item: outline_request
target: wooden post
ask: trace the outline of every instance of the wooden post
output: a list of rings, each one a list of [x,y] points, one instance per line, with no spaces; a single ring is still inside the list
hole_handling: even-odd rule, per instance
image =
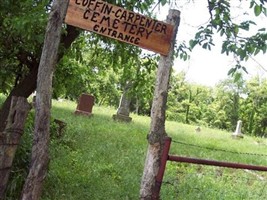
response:
[[[174,25],[174,32],[173,37],[171,40],[171,48],[168,56],[161,56],[158,67],[156,83],[153,102],[151,112],[151,119],[150,132],[148,136],[148,140],[149,144],[147,153],[143,175],[141,184],[140,195],[140,199],[145,200],[152,200],[152,193],[156,188],[156,177],[158,173],[160,162],[160,160],[164,144],[164,140],[166,136],[165,127],[165,115],[167,99],[169,82],[172,64],[173,64],[173,55],[175,42],[179,24],[180,20],[180,12],[177,10],[170,10],[167,19],[167,23]]]
[[[3,133],[0,132],[0,188],[0,199],[4,199],[4,195],[12,165],[15,154],[22,135],[27,116],[31,108],[30,104],[28,103],[26,98],[22,97],[17,97],[13,96],[11,102],[10,111],[9,113],[6,127]]]
[[[69,0],[54,0],[48,23],[46,30],[45,39],[40,62],[37,81],[36,108],[35,120],[34,135],[34,140],[32,149],[31,164],[28,176],[24,185],[21,197],[22,200],[36,200],[40,199],[43,182],[46,176],[49,160],[48,151],[49,137],[50,111],[51,106],[52,86],[52,79],[53,73],[57,59],[61,33],[62,25],[66,12],[68,5]]]

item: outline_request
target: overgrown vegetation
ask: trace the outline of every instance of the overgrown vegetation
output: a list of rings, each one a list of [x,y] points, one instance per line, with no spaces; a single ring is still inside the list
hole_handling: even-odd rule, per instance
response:
[[[94,114],[91,118],[73,115],[76,106],[75,102],[63,101],[53,101],[52,118],[60,120],[67,124],[62,136],[58,136],[57,124],[51,123],[51,158],[48,176],[46,180],[42,199],[46,200],[99,199],[138,199],[139,190],[147,144],[146,137],[149,130],[150,117],[132,115],[133,120],[131,124],[114,122],[111,116],[116,112],[114,108],[94,106],[93,110]],[[215,167],[187,164],[169,162],[165,174],[161,192],[163,200],[180,199],[231,199],[254,200],[266,199],[266,194],[267,177],[266,172],[253,172]],[[174,122],[166,122],[167,133],[174,139],[171,146],[171,154],[244,163],[258,165],[267,165],[266,156],[256,156],[266,154],[267,139],[246,136],[241,140],[232,140],[230,132],[201,127],[201,132],[195,133],[195,126],[187,125]],[[20,149],[17,153],[17,157],[10,182],[6,199],[16,199],[19,194],[24,177],[27,172],[29,153],[31,140],[33,112],[31,113]],[[251,153],[258,155],[242,154],[244,153]],[[226,151],[216,151],[221,148]]]

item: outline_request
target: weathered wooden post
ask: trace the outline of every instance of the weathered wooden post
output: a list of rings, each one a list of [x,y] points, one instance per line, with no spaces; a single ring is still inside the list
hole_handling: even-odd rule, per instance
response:
[[[52,80],[53,74],[57,59],[61,33],[62,26],[68,5],[69,0],[54,0],[48,23],[46,30],[45,39],[40,62],[38,74],[37,84],[36,103],[35,107],[36,111],[35,118],[34,137],[33,148],[32,146],[31,164],[28,176],[24,185],[21,197],[22,200],[36,200],[40,199],[43,182],[46,176],[49,160],[48,152],[49,144],[49,136],[50,114],[52,90]]]
[[[11,102],[10,110],[9,113],[6,127],[4,131],[5,132],[0,132],[0,199],[3,199],[5,191],[11,170],[12,165],[14,157],[22,135],[23,135],[24,130],[24,126],[29,112],[31,107],[26,98],[22,97],[17,97],[13,96]]]
[[[152,192],[157,189],[156,184],[156,177],[158,173],[162,151],[164,146],[164,139],[167,135],[165,129],[165,115],[167,99],[169,82],[171,72],[171,68],[173,63],[173,55],[175,42],[179,24],[180,20],[180,12],[177,10],[169,10],[169,13],[167,17],[167,23],[174,25],[174,31],[173,35],[171,39],[171,46],[170,51],[167,56],[161,56],[158,67],[156,83],[152,108],[151,113],[151,119],[150,132],[148,136],[148,140],[149,144],[146,159],[145,166],[142,179],[140,193],[140,199],[145,200],[149,200],[153,199]]]

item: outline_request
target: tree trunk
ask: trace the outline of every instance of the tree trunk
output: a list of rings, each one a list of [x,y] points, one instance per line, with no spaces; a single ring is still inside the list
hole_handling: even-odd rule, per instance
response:
[[[186,125],[187,124],[191,123],[189,121],[189,115],[190,107],[192,100],[192,92],[193,91],[189,90],[189,94],[188,103],[186,106],[185,121]]]
[[[174,25],[174,31],[170,52],[167,57],[161,56],[158,67],[156,83],[152,108],[151,111],[151,119],[150,132],[148,136],[148,142],[149,144],[145,164],[143,175],[141,183],[140,195],[140,199],[146,200],[157,199],[153,196],[153,192],[155,189],[155,179],[157,175],[159,169],[161,154],[163,149],[165,136],[167,135],[165,129],[165,114],[169,82],[172,64],[173,64],[173,54],[176,37],[180,20],[180,12],[176,10],[170,10],[167,19],[167,23]]]
[[[138,116],[139,112],[139,101],[138,96],[136,96],[136,101],[135,108],[135,112]]]
[[[7,186],[7,184],[13,161],[17,147],[20,141],[21,136],[22,136],[25,123],[26,119],[31,107],[30,105],[24,97],[17,97],[13,96],[12,99],[11,104],[11,108],[8,117],[7,124],[6,128],[4,132],[0,133],[0,181],[0,199],[4,199],[4,193]]]
[[[9,95],[3,104],[1,109],[0,112],[0,132],[5,130],[6,123],[8,115],[11,102],[11,97],[14,96],[19,96],[27,98],[36,90],[37,81],[38,67],[39,63],[36,61],[34,61],[30,63],[28,62],[27,64],[29,69],[31,69],[29,73],[17,86],[13,88]],[[68,49],[76,38],[79,36],[80,31],[78,31],[75,27],[68,25],[67,26],[66,33],[63,34],[61,43],[62,43],[65,49]],[[61,51],[58,57],[58,61],[63,57],[64,53],[65,52]],[[34,60],[38,60],[40,59],[36,59]]]
[[[5,130],[8,115],[10,106],[11,104],[11,100],[12,96],[19,96],[27,98],[28,97],[33,93],[36,88],[36,79],[38,71],[38,64],[34,64],[31,66],[32,68],[27,76],[12,90],[7,98],[3,104],[0,113],[0,132]]]
[[[22,191],[21,198],[23,200],[36,200],[40,199],[43,182],[46,176],[49,160],[48,150],[49,142],[49,134],[50,114],[52,91],[52,79],[53,73],[57,59],[58,49],[60,41],[61,32],[63,20],[65,16],[68,4],[68,1],[64,0],[54,0],[51,12],[46,31],[45,40],[39,67],[37,83],[36,108],[35,120],[34,135],[34,141],[32,149],[31,163],[30,170]]]

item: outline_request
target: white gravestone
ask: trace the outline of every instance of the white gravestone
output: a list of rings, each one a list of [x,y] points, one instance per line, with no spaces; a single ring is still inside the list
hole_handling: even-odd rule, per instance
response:
[[[243,138],[243,134],[241,133],[242,121],[240,120],[238,120],[235,132],[232,134],[232,137],[237,138]]]

